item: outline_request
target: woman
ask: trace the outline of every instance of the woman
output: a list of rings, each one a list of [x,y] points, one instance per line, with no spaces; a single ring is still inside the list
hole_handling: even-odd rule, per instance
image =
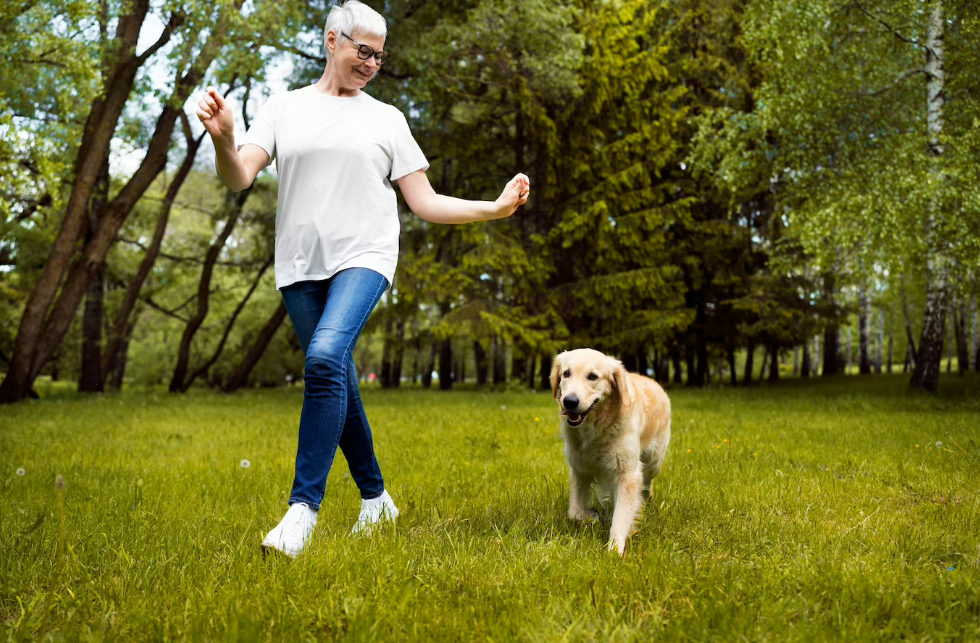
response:
[[[417,216],[434,223],[460,223],[506,218],[527,201],[530,183],[524,174],[515,175],[495,202],[469,201],[436,194],[426,178],[427,162],[399,109],[375,100],[362,91],[389,56],[383,51],[387,27],[382,16],[356,0],[332,8],[325,26],[326,67],[321,78],[312,86],[272,96],[258,113],[241,146],[235,147],[233,112],[211,86],[198,105],[199,118],[215,143],[217,173],[225,185],[236,192],[250,186],[259,172],[276,158],[279,177],[275,256],[276,283],[306,356],[305,387],[294,481],[285,518],[263,539],[262,548],[296,557],[311,538],[337,446],[341,447],[362,497],[362,508],[353,532],[367,532],[380,521],[396,519],[399,511],[387,491],[374,453],[372,437],[359,394],[351,352],[371,312],[392,280],[397,264],[399,227],[396,198],[390,182],[397,182],[408,205]]]

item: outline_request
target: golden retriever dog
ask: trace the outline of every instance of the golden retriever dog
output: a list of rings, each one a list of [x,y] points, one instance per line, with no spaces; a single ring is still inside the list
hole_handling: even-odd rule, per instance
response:
[[[569,519],[579,522],[599,515],[588,506],[594,481],[615,501],[608,546],[623,556],[637,516],[649,491],[652,479],[658,474],[664,461],[670,437],[670,401],[664,390],[654,380],[635,373],[628,373],[620,361],[593,349],[579,349],[560,353],[555,358],[551,374],[552,395],[558,402],[566,456],[570,470]]]

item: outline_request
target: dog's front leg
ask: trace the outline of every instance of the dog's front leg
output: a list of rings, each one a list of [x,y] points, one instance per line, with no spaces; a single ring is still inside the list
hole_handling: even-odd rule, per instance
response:
[[[625,556],[626,542],[630,535],[633,528],[635,519],[642,503],[643,478],[641,471],[637,470],[632,472],[620,475],[615,489],[615,503],[610,534],[609,547],[610,551],[615,548],[621,556]]]
[[[570,468],[570,489],[569,508],[568,515],[570,519],[577,522],[581,522],[599,515],[594,511],[589,509],[588,504],[591,493],[591,479],[575,471],[575,468]]]

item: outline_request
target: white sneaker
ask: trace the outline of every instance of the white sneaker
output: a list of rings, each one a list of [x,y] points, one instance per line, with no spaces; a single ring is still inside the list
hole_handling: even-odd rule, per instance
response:
[[[366,500],[362,498],[362,505],[359,517],[352,529],[352,534],[370,534],[374,527],[384,521],[394,521],[400,513],[386,490],[377,498]]]
[[[317,511],[313,510],[305,503],[296,503],[291,505],[285,516],[277,526],[269,532],[262,543],[263,553],[282,553],[294,558],[301,553],[311,538],[317,520]]]

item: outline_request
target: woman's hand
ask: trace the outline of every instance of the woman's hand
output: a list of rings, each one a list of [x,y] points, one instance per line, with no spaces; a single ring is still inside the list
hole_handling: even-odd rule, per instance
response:
[[[510,216],[516,212],[517,208],[526,203],[528,199],[530,191],[530,184],[529,179],[525,174],[519,173],[508,183],[501,194],[495,202],[501,213],[501,218]]]
[[[234,120],[233,113],[229,105],[222,97],[213,86],[209,86],[199,102],[197,113],[198,117],[213,141],[228,140],[234,141]]]

